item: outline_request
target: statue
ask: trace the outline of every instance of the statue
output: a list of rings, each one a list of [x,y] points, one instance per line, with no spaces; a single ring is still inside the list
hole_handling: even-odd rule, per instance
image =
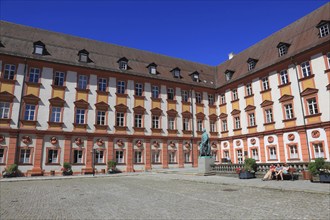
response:
[[[206,134],[206,130],[204,127],[203,132],[200,145],[199,147],[200,151],[200,156],[211,156],[211,150],[209,141],[209,137],[207,133]]]

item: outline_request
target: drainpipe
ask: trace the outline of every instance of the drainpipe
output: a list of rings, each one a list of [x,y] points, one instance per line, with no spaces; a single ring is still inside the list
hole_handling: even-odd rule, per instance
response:
[[[290,58],[295,70],[297,82],[298,84],[298,89],[300,101],[302,114],[303,116],[303,121],[305,134],[307,143],[308,157],[309,163],[311,160],[310,151],[309,140],[306,127],[305,114],[303,105],[303,101],[301,95],[301,90],[299,80],[297,68],[297,64],[295,62],[293,57],[291,56]]]
[[[15,162],[18,166],[19,160],[19,142],[20,144],[19,139],[21,125],[20,122],[21,118],[21,114],[23,102],[22,103],[25,87],[25,82],[27,67],[27,59],[25,56],[24,63],[24,68],[23,77],[20,101],[19,102],[18,116],[17,127],[16,145],[16,153],[15,158]]]
[[[192,121],[192,135],[191,139],[192,153],[192,166],[194,163],[194,155],[193,146],[194,148],[193,144],[194,136],[195,138],[194,134],[195,130],[194,132],[194,113],[193,104],[193,100],[192,93],[193,89],[191,89],[190,92],[191,101],[191,105]]]

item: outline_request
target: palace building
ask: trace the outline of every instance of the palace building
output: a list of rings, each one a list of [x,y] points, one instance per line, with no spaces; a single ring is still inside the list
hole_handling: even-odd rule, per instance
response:
[[[321,156],[330,162],[330,2],[318,9],[254,45],[217,66],[211,66],[139,50],[16,24],[0,20],[0,172],[9,165],[16,164],[25,175],[50,175],[51,171],[60,176],[64,161],[71,163],[75,174],[93,173],[94,168],[99,174],[107,169],[107,161],[116,160],[120,170],[128,172],[165,168],[198,167],[198,147],[204,127],[209,134],[212,152],[217,163],[243,163],[245,157],[253,158],[259,163],[292,163],[307,162]]]

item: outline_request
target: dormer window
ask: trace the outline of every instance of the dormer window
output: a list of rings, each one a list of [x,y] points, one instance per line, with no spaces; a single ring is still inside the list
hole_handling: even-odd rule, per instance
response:
[[[319,35],[320,37],[324,37],[328,35],[329,35],[330,31],[330,28],[329,27],[330,21],[324,20],[323,20],[316,26],[319,30]]]
[[[0,47],[5,47],[3,43],[0,41]]]
[[[256,64],[258,60],[250,58],[249,58],[247,62],[248,64],[248,71],[250,71],[255,68]]]
[[[34,54],[43,55],[45,54],[45,44],[40,41],[36,41],[38,42],[34,42],[34,50],[33,52]]]
[[[127,70],[128,68],[128,59],[125,57],[122,58],[117,61],[119,65],[119,69],[122,70]]]
[[[291,45],[286,43],[280,42],[277,47],[278,49],[279,57],[283,56],[283,55],[287,54],[289,46]]]
[[[190,74],[192,76],[192,80],[196,82],[199,82],[200,81],[199,76],[199,72],[197,71],[194,72]]]
[[[234,73],[234,71],[230,70],[226,70],[225,73],[226,81],[232,80],[231,79]]]
[[[89,52],[87,50],[83,49],[84,50],[80,50],[78,53],[79,58],[79,62],[83,62],[85,63],[89,62]]]
[[[154,75],[157,74],[157,68],[156,70],[157,66],[155,63],[152,63],[148,65],[147,68],[149,69],[149,73]]]
[[[177,67],[172,70],[170,71],[172,72],[174,77],[177,78],[181,78],[180,71],[181,70]]]

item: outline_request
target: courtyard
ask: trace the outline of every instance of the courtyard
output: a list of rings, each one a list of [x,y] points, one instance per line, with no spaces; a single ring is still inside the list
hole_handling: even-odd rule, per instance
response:
[[[0,209],[1,219],[330,219],[330,184],[313,184],[319,191],[308,192],[309,182],[303,181],[280,181],[264,182],[259,179],[251,180],[239,180],[238,178],[213,176],[208,177],[178,174],[155,173],[123,174],[101,177],[55,178],[51,180],[43,179],[34,179],[30,181],[0,181],[1,205]]]

